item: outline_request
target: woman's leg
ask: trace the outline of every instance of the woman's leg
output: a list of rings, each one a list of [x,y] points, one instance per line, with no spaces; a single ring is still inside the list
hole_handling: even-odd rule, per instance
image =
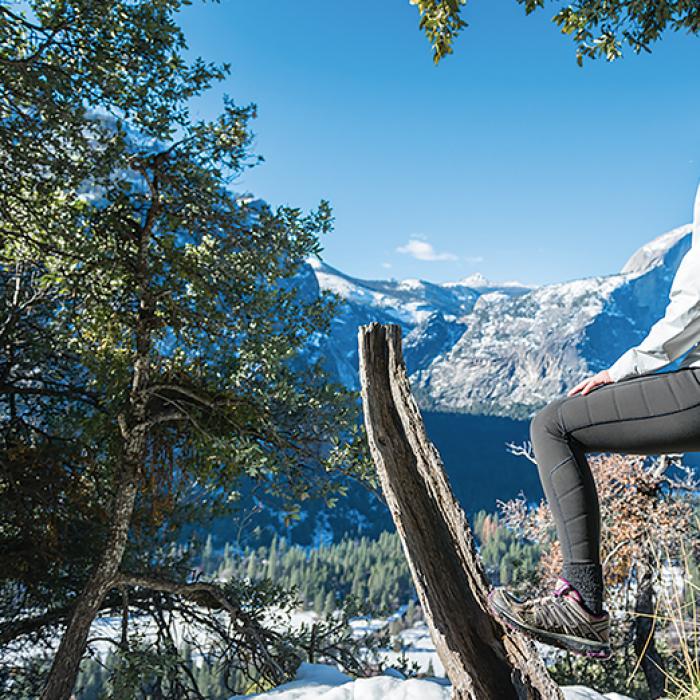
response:
[[[600,560],[600,518],[597,492],[586,456],[586,452],[614,452],[645,455],[700,451],[700,368],[683,368],[670,372],[646,374],[597,387],[587,394],[555,399],[535,415],[530,426],[532,445],[544,491],[555,522],[564,560],[563,576],[581,593],[587,606],[597,614],[602,608],[603,587]]]

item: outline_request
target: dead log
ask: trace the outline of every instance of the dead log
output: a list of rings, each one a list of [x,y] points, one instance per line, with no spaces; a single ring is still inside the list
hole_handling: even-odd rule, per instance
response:
[[[424,614],[439,657],[453,686],[453,698],[468,700],[560,700],[563,694],[549,676],[532,643],[521,635],[509,631],[488,612],[487,599],[489,585],[479,559],[466,515],[454,497],[438,451],[428,438],[422,418],[410,389],[402,354],[400,325],[373,323],[358,328],[360,376],[364,418],[370,448],[386,500],[400,536]]]

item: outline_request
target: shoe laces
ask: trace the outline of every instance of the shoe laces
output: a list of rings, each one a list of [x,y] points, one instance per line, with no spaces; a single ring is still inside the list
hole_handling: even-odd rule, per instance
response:
[[[572,591],[577,594],[573,586],[568,585],[559,585],[551,593],[531,599],[523,603],[524,612],[528,614],[537,626],[549,630],[562,630],[566,632],[577,630],[580,626],[581,621],[572,608],[571,601],[567,599]]]

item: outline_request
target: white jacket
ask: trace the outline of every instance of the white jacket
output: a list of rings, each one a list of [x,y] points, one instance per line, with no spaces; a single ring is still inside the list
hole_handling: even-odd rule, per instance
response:
[[[700,367],[700,298],[700,185],[695,199],[691,246],[681,261],[673,280],[669,295],[670,300],[663,317],[652,326],[644,340],[621,355],[607,371],[615,382],[630,376],[652,372],[669,364],[692,348],[679,367],[693,366]]]

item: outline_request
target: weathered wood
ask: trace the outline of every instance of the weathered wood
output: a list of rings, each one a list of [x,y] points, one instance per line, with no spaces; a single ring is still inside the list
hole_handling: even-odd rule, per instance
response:
[[[438,451],[428,438],[422,418],[411,392],[402,355],[400,325],[374,323],[358,328],[361,391],[368,441],[386,499],[401,539],[423,611],[439,656],[453,687],[453,698],[469,700],[561,700],[562,693],[549,676],[532,643],[520,635],[509,631],[488,612],[487,596],[489,585],[479,560],[467,518],[453,495]]]

